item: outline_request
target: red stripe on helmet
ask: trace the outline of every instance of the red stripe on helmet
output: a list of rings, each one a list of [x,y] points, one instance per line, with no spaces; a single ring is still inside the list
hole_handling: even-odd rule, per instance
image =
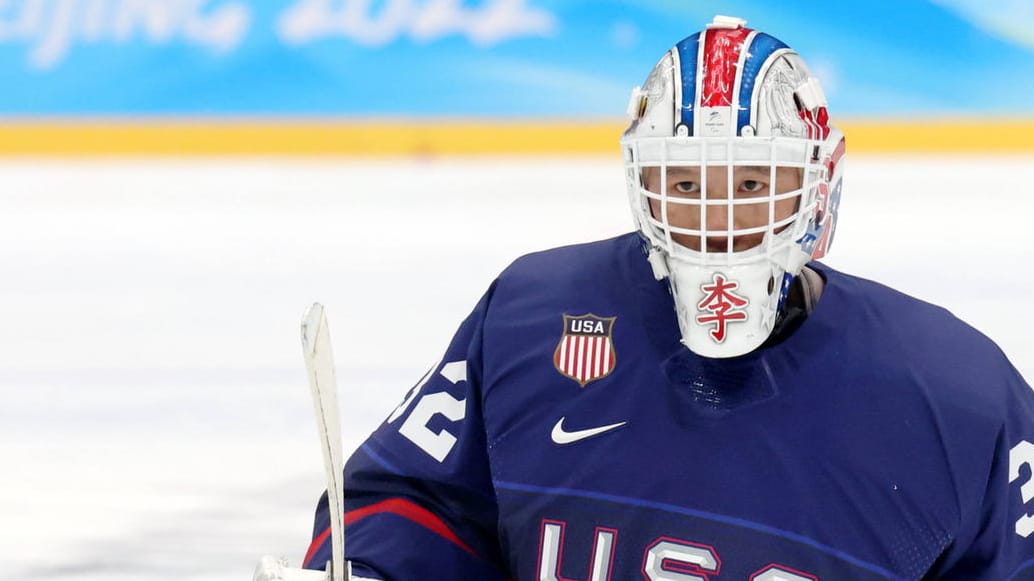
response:
[[[830,135],[829,117],[826,107],[820,107],[814,112],[803,109],[798,110],[799,117],[804,121],[808,128],[808,139],[824,140]]]
[[[753,30],[741,27],[733,29],[709,29],[705,34],[704,56],[701,73],[703,77],[702,84],[701,107],[731,107],[733,103],[733,94],[741,51],[747,49],[744,45],[746,39]]]

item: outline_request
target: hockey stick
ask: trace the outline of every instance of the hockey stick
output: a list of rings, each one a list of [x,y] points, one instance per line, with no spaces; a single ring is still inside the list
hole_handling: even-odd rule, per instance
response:
[[[302,347],[315,409],[325,468],[331,530],[332,560],[330,564],[329,581],[349,581],[350,575],[344,557],[345,540],[343,522],[343,459],[340,424],[337,403],[335,372],[328,325],[323,306],[315,302],[304,314],[301,329]]]

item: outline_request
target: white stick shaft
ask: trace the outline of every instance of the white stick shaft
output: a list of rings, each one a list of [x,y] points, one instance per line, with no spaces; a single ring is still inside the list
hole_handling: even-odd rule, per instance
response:
[[[337,403],[335,372],[329,330],[323,306],[315,302],[305,313],[301,328],[303,352],[314,402],[325,467],[331,526],[332,557],[331,566],[331,581],[347,581],[348,577],[344,555],[343,498],[343,460],[340,425]]]

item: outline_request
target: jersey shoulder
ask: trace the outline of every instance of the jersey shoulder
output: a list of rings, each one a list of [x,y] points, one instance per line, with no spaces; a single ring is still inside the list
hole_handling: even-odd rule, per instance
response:
[[[516,260],[500,274],[496,281],[493,304],[497,308],[505,305],[511,314],[525,313],[530,315],[537,311],[550,312],[609,310],[621,310],[631,306],[640,292],[637,288],[645,284],[648,288],[657,285],[644,252],[641,238],[635,232],[604,240],[555,248],[525,255]]]
[[[502,272],[499,279],[502,284],[544,284],[574,283],[618,275],[624,269],[635,264],[632,259],[641,258],[642,265],[647,266],[640,237],[634,233],[629,233],[608,239],[559,247],[527,254],[518,258]]]
[[[999,414],[1017,394],[1013,386],[1017,383],[1017,372],[998,345],[991,339],[944,308],[919,299],[874,281],[840,272],[823,265],[816,265],[826,280],[832,307],[836,308],[837,323],[856,345],[868,345],[873,360],[868,362],[888,377],[911,378],[927,389],[929,397],[956,402],[963,409],[994,416]],[[1021,393],[1026,399],[1031,394]]]
[[[838,303],[847,322],[858,322],[851,319],[863,319],[871,322],[863,327],[872,332],[891,334],[888,338],[901,343],[903,347],[914,346],[919,350],[926,351],[934,347],[941,353],[963,350],[970,360],[982,358],[999,359],[1004,357],[997,345],[988,337],[941,306],[920,299],[875,281],[841,272],[819,263],[817,269],[827,281],[827,287],[840,294]]]

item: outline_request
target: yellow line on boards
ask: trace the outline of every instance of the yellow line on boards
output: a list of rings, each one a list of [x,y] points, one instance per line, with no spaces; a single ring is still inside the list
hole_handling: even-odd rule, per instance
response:
[[[1008,120],[999,119],[989,120],[966,119],[962,120],[916,122],[873,121],[844,123],[842,128],[847,138],[848,151],[859,152],[891,152],[996,153],[1017,152],[1034,153],[1034,119]]]
[[[0,121],[0,155],[19,156],[226,155],[302,155],[389,156],[480,155],[617,155],[622,122],[534,121],[314,121],[171,121],[7,121]],[[839,123],[847,137],[849,153],[909,152],[1034,152],[1034,119],[1012,120],[968,120],[936,121],[860,121]]]

